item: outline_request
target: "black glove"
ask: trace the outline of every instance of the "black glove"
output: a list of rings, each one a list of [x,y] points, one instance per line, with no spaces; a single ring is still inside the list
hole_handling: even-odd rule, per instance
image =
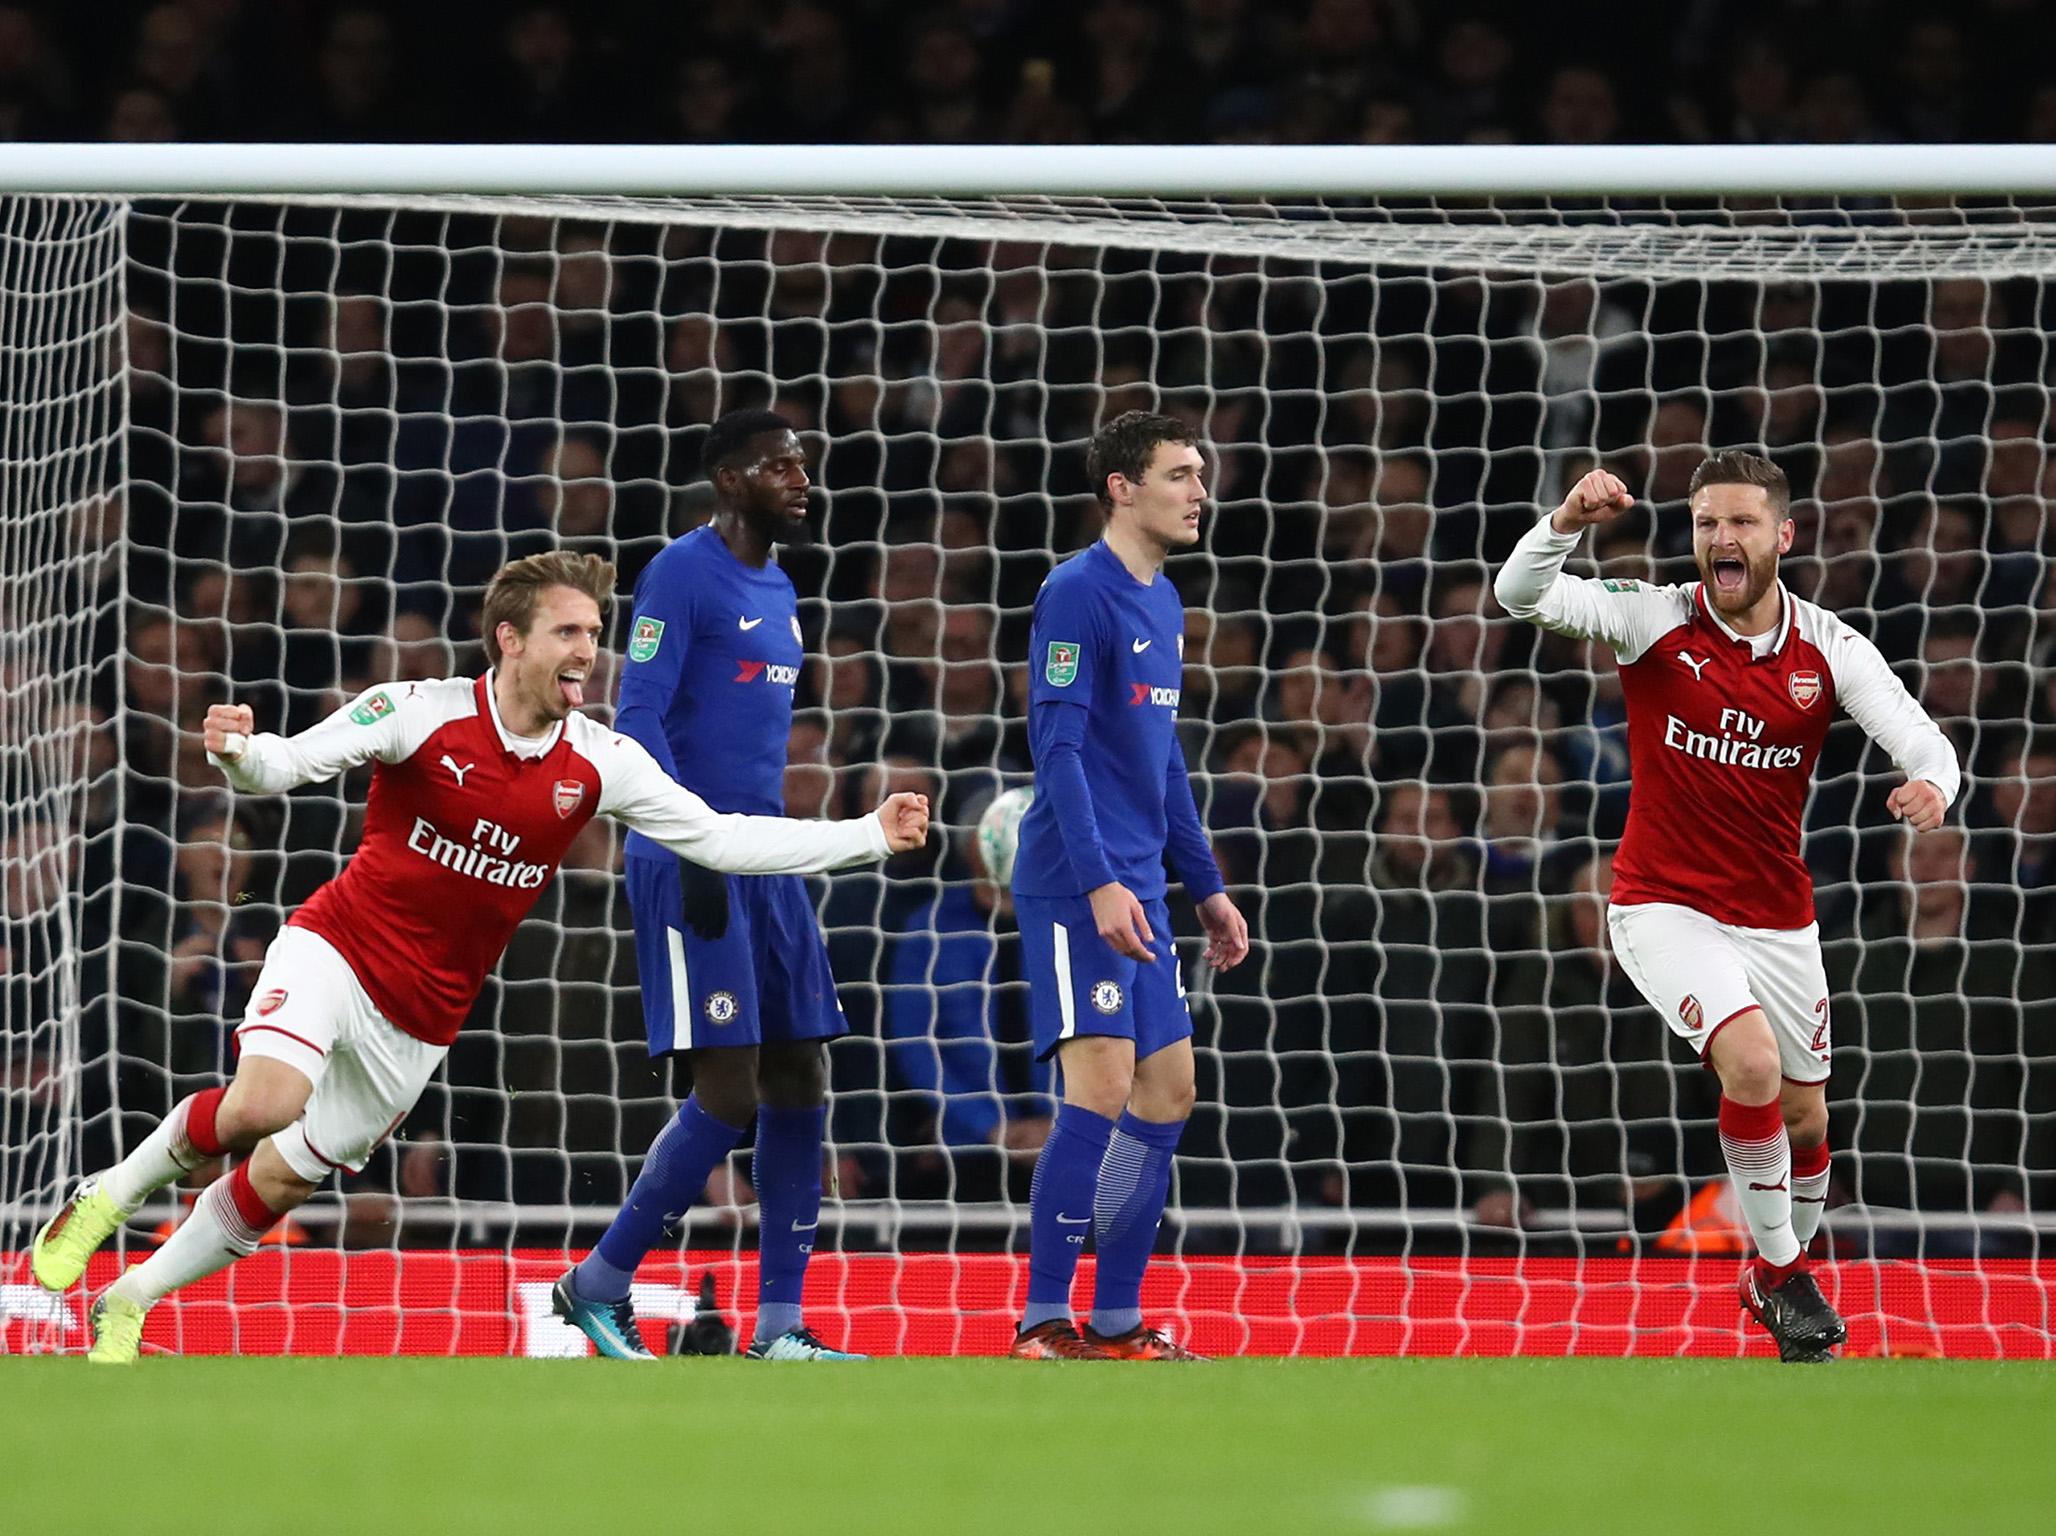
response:
[[[682,895],[682,915],[685,926],[703,939],[716,940],[724,936],[729,922],[729,903],[725,874],[709,869],[681,856],[679,861]]]
[[[736,1353],[736,1334],[719,1311],[715,1290],[715,1282],[712,1271],[702,1273],[694,1316],[689,1322],[671,1324],[667,1334],[668,1352],[673,1355],[703,1355],[726,1356]]]

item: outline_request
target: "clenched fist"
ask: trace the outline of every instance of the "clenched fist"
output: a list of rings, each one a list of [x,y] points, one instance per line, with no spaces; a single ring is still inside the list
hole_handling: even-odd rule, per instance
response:
[[[1569,534],[1590,525],[1611,520],[1632,506],[1633,500],[1624,483],[1608,470],[1593,470],[1580,479],[1552,515],[1552,524],[1558,532]]]
[[[1926,780],[1911,780],[1893,790],[1887,800],[1887,808],[1895,818],[1904,821],[1917,832],[1928,832],[1940,826],[1947,811],[1947,803],[1938,787]]]
[[[910,852],[925,846],[929,822],[929,805],[927,797],[921,794],[902,792],[891,795],[879,808],[876,814],[884,827],[890,851],[895,854]]]
[[[208,707],[203,724],[203,739],[206,750],[220,757],[232,759],[240,756],[249,736],[254,733],[254,716],[250,706],[215,704]]]

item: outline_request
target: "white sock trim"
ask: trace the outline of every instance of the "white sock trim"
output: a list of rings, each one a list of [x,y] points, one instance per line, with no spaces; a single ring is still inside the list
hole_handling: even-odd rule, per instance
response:
[[[156,1253],[121,1276],[111,1289],[125,1298],[148,1308],[172,1291],[215,1272],[254,1251],[263,1233],[252,1234],[233,1206],[226,1178],[208,1186],[187,1218]]]
[[[1782,1266],[1794,1262],[1803,1250],[1793,1227],[1789,1137],[1781,1128],[1776,1136],[1756,1141],[1743,1141],[1724,1135],[1719,1138],[1740,1208],[1760,1255],[1771,1264]]]
[[[123,1160],[100,1176],[100,1186],[125,1213],[134,1213],[153,1192],[177,1180],[207,1159],[193,1150],[186,1138],[185,1129],[191,1101],[190,1096],[176,1104],[168,1115]]]

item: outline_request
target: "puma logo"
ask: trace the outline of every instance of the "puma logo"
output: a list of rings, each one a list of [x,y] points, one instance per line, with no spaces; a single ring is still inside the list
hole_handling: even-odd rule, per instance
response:
[[[449,754],[443,754],[440,760],[441,765],[449,769],[454,777],[459,788],[463,787],[464,775],[474,767],[476,763],[466,763],[460,767]]]
[[[1710,658],[1704,659],[1695,659],[1687,652],[1682,650],[1677,653],[1677,658],[1693,669],[1695,680],[1703,680],[1703,668],[1710,663]]]
[[[1787,1192],[1788,1186],[1785,1182],[1781,1181],[1773,1184],[1767,1184],[1751,1182],[1747,1187],[1751,1192]]]
[[[746,632],[754,629],[764,622],[761,617],[753,618],[744,618],[738,617],[738,628]]]

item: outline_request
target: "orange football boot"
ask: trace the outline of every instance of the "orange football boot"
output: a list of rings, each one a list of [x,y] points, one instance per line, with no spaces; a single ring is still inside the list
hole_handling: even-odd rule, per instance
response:
[[[1069,1320],[1055,1319],[1017,1332],[1009,1352],[1010,1356],[1017,1359],[1104,1360],[1114,1357],[1109,1351],[1085,1340]]]
[[[1117,1359],[1193,1362],[1204,1362],[1209,1358],[1188,1349],[1160,1330],[1143,1325],[1117,1335],[1109,1336],[1098,1334],[1088,1324],[1079,1335],[1085,1346],[1101,1351],[1105,1357]]]

